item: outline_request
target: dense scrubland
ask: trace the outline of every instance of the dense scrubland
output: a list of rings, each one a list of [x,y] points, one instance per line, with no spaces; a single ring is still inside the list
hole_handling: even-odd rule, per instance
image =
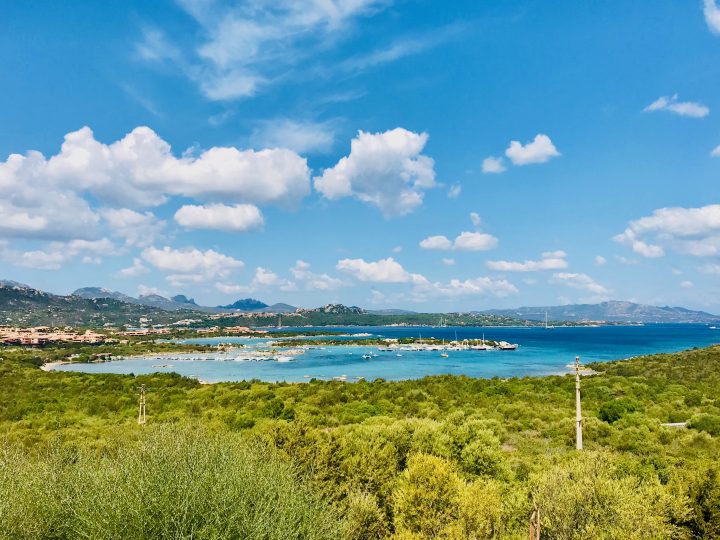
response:
[[[571,376],[488,380],[443,376],[400,382],[377,381],[352,383],[313,381],[303,384],[247,382],[206,385],[174,375],[124,376],[40,371],[37,365],[66,353],[57,349],[0,349],[0,538],[262,538],[431,539],[527,538],[531,512],[540,510],[543,539],[663,539],[720,538],[720,347],[593,365],[600,374],[583,379],[585,451],[574,450],[574,381]],[[148,425],[136,425],[138,385],[146,384]],[[686,428],[662,426],[671,422],[687,422]]]

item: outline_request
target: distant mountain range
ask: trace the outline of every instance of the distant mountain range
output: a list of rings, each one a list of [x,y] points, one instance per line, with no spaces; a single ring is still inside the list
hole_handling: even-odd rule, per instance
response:
[[[63,296],[47,293],[16,282],[0,281],[0,324],[10,324],[22,326],[84,326],[101,327],[105,325],[138,325],[145,321],[155,324],[167,324],[185,318],[197,318],[199,312],[192,310],[179,310],[171,311],[109,297],[95,298],[86,298],[79,296]]]
[[[543,321],[546,315],[549,321],[570,321],[574,322],[591,321],[646,323],[710,323],[720,321],[720,316],[701,311],[695,311],[680,307],[662,307],[619,301],[610,301],[597,304],[575,304],[560,306],[522,307],[514,309],[499,309],[487,310],[479,312],[483,314],[500,315],[528,320]]]
[[[106,325],[139,324],[142,319],[149,319],[155,324],[164,324],[191,318],[199,325],[206,324],[207,316],[213,314],[228,313],[227,321],[229,325],[237,324],[237,313],[247,313],[253,315],[246,324],[257,325],[275,325],[281,322],[277,315],[283,315],[281,324],[288,326],[348,324],[357,325],[407,324],[436,325],[440,320],[449,325],[509,325],[526,324],[525,321],[542,321],[546,318],[552,322],[581,323],[587,321],[603,321],[611,323],[720,323],[720,316],[679,307],[660,307],[627,302],[614,301],[597,304],[580,304],[560,306],[524,307],[513,309],[497,309],[464,313],[418,313],[400,309],[368,310],[355,306],[331,304],[311,309],[304,309],[281,303],[270,305],[256,299],[246,298],[225,306],[210,307],[198,305],[193,299],[180,294],[169,298],[154,294],[142,295],[136,298],[119,292],[99,287],[80,288],[68,296],[53,295],[14,281],[0,280],[0,324],[98,326]]]
[[[242,299],[228,305],[215,307],[198,305],[195,300],[182,295],[178,295],[168,298],[155,294],[141,295],[137,298],[115,291],[99,287],[86,287],[75,290],[71,295],[87,299],[109,298],[123,302],[148,306],[170,311],[181,310],[192,310],[210,313],[218,313],[228,311],[285,313],[296,311],[296,307],[280,303],[269,306],[265,303],[251,298]]]

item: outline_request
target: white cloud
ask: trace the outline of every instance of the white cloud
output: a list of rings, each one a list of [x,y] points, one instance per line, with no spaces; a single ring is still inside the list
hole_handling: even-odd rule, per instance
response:
[[[260,290],[266,290],[276,288],[284,292],[288,292],[298,290],[295,283],[279,276],[271,270],[261,267],[257,267],[253,279],[249,285],[241,285],[219,282],[215,284],[216,288],[225,294],[250,293]]]
[[[429,298],[436,297],[452,298],[462,296],[491,295],[497,297],[505,297],[519,292],[517,288],[511,283],[504,279],[495,279],[488,277],[480,277],[476,278],[463,280],[457,279],[452,279],[446,283],[442,283],[438,282],[432,283],[427,282],[419,283],[415,286],[412,293],[416,301],[424,301]]]
[[[704,207],[692,208],[673,207],[655,210],[651,215],[630,222],[624,232],[614,237],[615,241],[629,246],[637,253],[646,257],[658,257],[664,255],[666,248],[685,254],[696,256],[712,256],[720,254],[720,205],[709,205]]]
[[[286,148],[300,153],[327,152],[332,148],[335,136],[334,129],[331,122],[298,121],[285,118],[260,121],[251,136],[251,142],[255,147],[276,148]]]
[[[424,238],[419,244],[422,249],[444,250],[448,250],[452,249],[460,251],[483,251],[492,249],[497,246],[498,242],[497,238],[487,233],[471,232],[466,231],[459,234],[453,242],[443,235],[437,235]]]
[[[447,250],[451,249],[453,244],[446,236],[442,235],[434,235],[436,236],[431,236],[424,239],[419,243],[419,246],[424,249]]]
[[[286,279],[279,277],[277,274],[270,270],[262,267],[257,267],[256,270],[255,276],[251,284],[252,289],[275,287],[279,288],[282,291],[292,291],[296,290],[296,285],[292,282]]]
[[[137,127],[123,138],[109,145],[96,141],[91,130],[86,127],[66,135],[60,154],[52,157],[41,172],[62,184],[69,184],[80,190],[86,190],[102,200],[113,202],[131,201],[144,206],[165,202],[167,196],[176,195],[206,200],[220,199],[227,202],[295,204],[309,193],[309,170],[305,159],[287,149],[242,150],[232,147],[214,147],[195,157],[186,155],[178,159],[172,154],[170,145],[148,127]]]
[[[607,261],[605,257],[599,255],[597,256],[596,256],[594,260],[596,265],[599,266],[605,265]]]
[[[506,169],[503,158],[499,157],[489,156],[483,160],[482,167],[482,172],[486,174],[501,173],[507,170]]]
[[[75,193],[71,186],[62,185],[47,174],[48,162],[39,152],[31,151],[25,155],[11,154],[5,162],[0,162],[0,217],[0,236],[11,237],[48,239],[91,238],[96,233],[100,219],[87,202]]]
[[[310,270],[311,265],[303,260],[298,260],[295,265],[291,268],[291,272],[296,280],[304,282],[306,290],[333,290],[347,285],[343,280],[330,276],[324,273],[320,274],[315,273]]]
[[[136,277],[144,274],[150,271],[147,269],[139,258],[134,258],[132,266],[122,269],[118,271],[117,276],[121,278],[127,278]]]
[[[678,94],[670,96],[662,96],[643,109],[643,112],[649,112],[665,110],[681,116],[699,118],[707,116],[710,111],[708,107],[701,103],[695,102],[682,102],[678,101]]]
[[[462,186],[459,184],[453,184],[448,191],[447,195],[449,199],[454,199],[459,197],[462,191]]]
[[[400,263],[390,257],[373,262],[367,262],[363,259],[343,259],[339,261],[336,266],[338,270],[346,273],[363,282],[386,283],[421,283],[427,281],[421,274],[413,274],[405,270]]]
[[[346,37],[353,21],[383,8],[391,2],[384,0],[368,0],[295,2],[288,0],[257,0],[249,2],[222,4],[218,2],[183,0],[178,3],[200,26],[201,31],[192,33],[202,36],[203,41],[194,48],[193,54],[181,55],[160,31],[146,31],[143,40],[137,47],[140,57],[151,62],[169,61],[186,76],[197,84],[208,99],[220,101],[252,96],[266,85],[285,79],[294,71],[307,71],[307,65],[334,41]],[[397,51],[394,56],[399,57],[410,52]]]
[[[563,272],[553,274],[552,283],[562,284],[572,288],[586,290],[600,297],[605,297],[611,292],[603,286],[594,281],[591,277],[583,273],[572,273]]]
[[[707,263],[709,264],[702,265],[699,269],[702,273],[720,275],[720,264],[712,263]]]
[[[683,288],[687,288],[685,289],[692,288],[694,285],[695,284],[691,281],[687,280],[680,282],[680,286]]]
[[[127,245],[132,246],[145,247],[153,243],[164,226],[166,222],[158,220],[151,212],[140,213],[127,208],[122,209],[104,209],[99,212],[110,229],[111,234],[125,239]]]
[[[187,205],[182,206],[175,214],[174,219],[180,225],[189,229],[209,229],[242,232],[260,228],[264,223],[263,215],[257,206],[246,204],[239,204],[231,206],[220,204],[211,204],[205,206]]]
[[[116,255],[116,249],[112,242],[106,238],[101,239],[92,241],[80,239],[65,242],[50,242],[45,249],[20,252],[4,247],[4,244],[0,244],[2,258],[13,265],[28,268],[47,270],[56,270],[80,255],[86,255],[81,262],[99,264],[101,255]]]
[[[13,154],[0,164],[0,191],[4,195],[0,201],[0,236],[60,240],[78,238],[92,239],[101,236],[101,225],[107,226],[113,235],[124,237],[129,245],[150,244],[163,225],[150,214],[117,206],[150,206],[162,204],[175,195],[211,202],[295,205],[310,192],[310,173],[305,159],[287,149],[242,150],[232,147],[215,147],[194,156],[189,152],[178,158],[174,156],[169,145],[149,128],[140,126],[115,143],[105,144],[97,141],[88,127],[67,134],[59,152],[48,159],[38,152],[30,151],[25,155]],[[106,207],[98,213],[92,209],[89,201]]]
[[[716,34],[720,34],[720,9],[717,5],[716,0],[704,0],[704,14],[706,22],[711,32]]]
[[[244,266],[243,262],[234,258],[209,249],[203,252],[195,248],[175,249],[168,246],[161,249],[153,247],[146,248],[142,253],[142,258],[153,267],[167,274],[167,278],[170,283],[177,286],[188,283],[202,283],[210,280],[227,278],[233,271]]]
[[[441,259],[444,265],[450,266],[455,265],[456,262],[455,259],[451,258],[443,258]]]
[[[395,246],[392,250],[393,253],[401,253],[403,249],[402,246]]]
[[[718,146],[717,146],[710,152],[711,157],[720,157],[720,145]]]
[[[487,267],[495,271],[514,272],[526,272],[548,270],[557,270],[567,268],[566,253],[563,251],[557,251],[555,252],[543,252],[541,260],[525,260],[524,262],[504,261],[489,261],[486,263]]]
[[[147,286],[143,284],[139,284],[137,288],[138,294],[139,297],[153,295],[162,296],[167,298],[169,296],[168,292],[152,286]]]
[[[314,178],[315,188],[327,198],[332,200],[351,196],[379,208],[386,217],[405,215],[415,210],[423,201],[424,191],[435,186],[434,161],[421,153],[429,137],[425,133],[417,134],[399,127],[383,133],[368,133],[360,131],[352,141],[350,154],[342,159],[333,167],[324,170],[322,175]]]
[[[498,243],[498,239],[490,234],[477,232],[463,232],[454,240],[453,249],[463,251],[483,251],[492,249],[496,247]]]
[[[523,145],[518,141],[512,141],[504,154],[511,160],[514,165],[519,166],[538,163],[544,163],[553,158],[561,155],[557,150],[549,137],[544,134],[537,134],[532,142]]]
[[[482,220],[479,214],[475,212],[470,212],[470,217],[471,221],[474,226],[478,227],[482,224]]]
[[[3,252],[3,258],[8,262],[20,267],[44,270],[56,270],[61,268],[69,259],[65,253],[58,251],[51,251],[37,250],[21,252],[9,251]]]

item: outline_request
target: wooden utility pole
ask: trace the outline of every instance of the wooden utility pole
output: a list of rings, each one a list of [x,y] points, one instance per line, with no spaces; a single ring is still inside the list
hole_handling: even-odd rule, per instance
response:
[[[580,377],[580,357],[576,355],[575,364],[575,372],[576,376],[575,380],[576,396],[576,450],[583,450],[582,422],[581,403],[581,394],[580,387],[581,389]]]
[[[145,392],[146,392],[145,386],[143,383],[140,388],[140,396],[139,409],[138,424],[145,425],[146,421],[146,396]]]
[[[530,522],[530,531],[529,540],[540,540],[540,517],[539,510],[535,509],[532,514]]]

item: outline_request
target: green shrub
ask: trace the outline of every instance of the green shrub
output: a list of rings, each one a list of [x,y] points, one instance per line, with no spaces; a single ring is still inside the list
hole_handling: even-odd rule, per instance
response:
[[[720,416],[711,414],[700,414],[691,418],[687,426],[698,431],[703,431],[708,433],[713,436],[717,436],[720,435]]]
[[[99,454],[88,451],[74,452],[58,449],[36,457],[20,451],[5,450],[0,465],[0,539],[71,539],[188,538],[207,539],[232,538],[278,540],[297,538],[318,540],[336,538],[340,525],[330,512],[299,484],[291,469],[265,450],[249,446],[235,435],[218,436],[195,430],[147,426],[135,441],[120,443]]]

